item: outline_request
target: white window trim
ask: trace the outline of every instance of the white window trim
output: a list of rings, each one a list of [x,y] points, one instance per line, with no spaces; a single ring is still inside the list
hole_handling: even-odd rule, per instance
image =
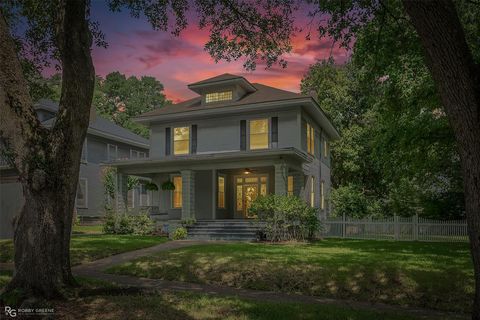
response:
[[[254,118],[250,119],[247,120],[247,129],[246,127],[247,135],[247,144],[248,150],[256,151],[259,150],[266,150],[271,149],[271,117],[266,117],[268,118],[262,117],[258,118]],[[268,141],[267,148],[251,149],[250,146],[251,146],[250,139],[250,123],[251,121],[255,121],[258,120],[267,120],[268,125],[267,136]]]
[[[86,178],[79,178],[79,186],[81,180],[85,181],[84,204],[83,206],[78,205],[77,200],[77,195],[76,198],[76,206],[77,208],[88,209],[88,179]],[[78,194],[78,189],[77,192]]]
[[[118,158],[118,146],[113,144],[107,144],[107,157],[108,161],[117,160]],[[112,159],[111,160],[110,153],[110,149],[111,145],[113,147],[115,147],[115,157]]]
[[[81,156],[81,163],[87,164],[88,162],[88,146],[87,139],[88,139],[86,136],[82,147],[82,154],[86,155],[85,156],[85,160],[84,158],[83,160]]]
[[[183,202],[181,207],[174,207],[174,203],[173,198],[175,190],[171,190],[170,193],[170,205],[171,209],[180,210],[184,209],[183,208]],[[178,177],[182,178],[181,174],[170,174],[170,180],[173,184],[174,178],[174,177]],[[182,203],[183,201],[183,191],[182,189]],[[183,178],[182,180],[182,188],[183,186]]]

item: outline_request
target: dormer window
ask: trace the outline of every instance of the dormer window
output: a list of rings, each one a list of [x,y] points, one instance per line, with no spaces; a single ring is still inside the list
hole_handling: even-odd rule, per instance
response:
[[[223,101],[228,101],[233,99],[233,91],[225,91],[221,92],[217,92],[207,93],[206,95],[205,102],[207,103]]]

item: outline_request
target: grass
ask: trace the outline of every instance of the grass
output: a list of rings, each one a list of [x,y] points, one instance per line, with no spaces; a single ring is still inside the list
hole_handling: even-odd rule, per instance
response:
[[[342,240],[331,239],[311,244],[290,244],[278,245],[239,243],[203,245],[173,250],[142,258],[109,269],[108,272],[169,280],[175,280],[261,290],[267,290],[337,298],[386,303],[459,312],[470,312],[474,286],[473,271],[467,243],[432,243]]]
[[[151,236],[117,235],[112,235],[92,234],[90,235],[72,236],[70,252],[72,265],[76,265],[96,260],[101,258],[120,253],[140,249],[165,242],[169,239],[163,237]],[[13,262],[13,245],[12,240],[0,240],[0,262]]]
[[[73,226],[73,233],[74,235],[89,234],[102,234],[103,232],[103,225],[99,224],[97,225],[77,225]]]
[[[182,292],[174,293],[157,292],[143,293],[134,293],[118,287],[113,284],[103,281],[86,278],[76,278],[81,286],[70,299],[61,301],[46,301],[47,306],[55,309],[55,318],[68,319],[135,319],[182,320],[187,319],[224,320],[238,320],[255,319],[262,320],[319,319],[320,314],[322,320],[372,320],[377,319],[392,320],[437,319],[434,317],[423,317],[413,316],[403,313],[384,312],[376,310],[357,309],[349,306],[319,305],[295,303],[282,303],[262,302],[231,297],[221,297],[204,294]],[[0,290],[8,282],[12,272],[0,271]],[[41,308],[46,307],[40,304]]]

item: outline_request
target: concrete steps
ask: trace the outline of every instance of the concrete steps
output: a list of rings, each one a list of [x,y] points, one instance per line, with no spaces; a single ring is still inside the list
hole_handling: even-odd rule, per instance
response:
[[[197,240],[225,240],[248,241],[252,241],[256,240],[256,236],[259,229],[258,225],[254,221],[244,220],[203,220],[195,223],[194,225],[187,227],[188,231],[188,239]]]

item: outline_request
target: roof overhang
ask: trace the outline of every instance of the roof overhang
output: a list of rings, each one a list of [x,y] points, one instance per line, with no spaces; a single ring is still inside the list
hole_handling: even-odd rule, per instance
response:
[[[202,108],[181,112],[171,113],[153,116],[139,117],[133,119],[137,122],[146,125],[153,123],[168,123],[179,120],[184,120],[187,118],[192,120],[203,119],[207,119],[224,115],[230,115],[263,111],[268,111],[277,110],[280,108],[299,107],[303,107],[308,114],[316,121],[318,122],[330,139],[335,140],[339,139],[340,135],[327,116],[316,101],[310,97],[301,97],[299,98],[278,100],[252,104],[248,104],[230,105],[221,107],[209,108]]]
[[[156,158],[128,160],[118,160],[102,164],[102,165],[115,167],[121,172],[128,174],[150,174],[179,171],[185,169],[194,170],[211,169],[209,168],[222,169],[226,169],[243,168],[253,166],[261,167],[286,161],[300,170],[302,162],[308,161],[312,161],[313,158],[305,153],[295,148],[283,148],[281,149],[274,149],[250,151],[234,151],[228,152],[199,154],[184,156],[169,156],[161,158]]]

